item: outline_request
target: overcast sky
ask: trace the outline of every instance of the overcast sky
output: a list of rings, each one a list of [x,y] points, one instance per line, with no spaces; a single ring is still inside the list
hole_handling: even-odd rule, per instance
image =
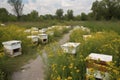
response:
[[[37,10],[38,11],[40,15],[47,14],[55,14],[56,10],[60,8],[62,8],[64,11],[65,14],[68,9],[72,9],[74,11],[74,15],[77,15],[81,13],[82,12],[83,12],[87,13],[91,11],[90,8],[91,10],[92,3],[96,0],[23,0],[24,6],[23,13],[25,14],[29,13],[33,10]],[[5,8],[11,13],[13,13],[12,8],[7,2],[7,0],[0,0],[0,8],[4,7]]]

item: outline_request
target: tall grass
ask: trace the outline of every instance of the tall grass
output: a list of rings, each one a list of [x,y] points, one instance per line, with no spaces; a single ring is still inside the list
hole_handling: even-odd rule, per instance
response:
[[[75,57],[75,55],[71,55],[63,52],[58,44],[51,44],[47,46],[46,46],[45,50],[47,54],[48,52],[47,65],[47,72],[46,70],[47,75],[46,80],[87,80],[95,80],[94,75],[93,73],[91,76],[86,76],[86,62],[87,58],[86,57],[91,53],[100,53],[110,55],[114,56],[113,57],[113,62],[111,63],[106,67],[105,67],[110,75],[110,80],[118,80],[116,79],[120,78],[120,70],[119,66],[120,62],[120,53],[119,49],[120,45],[120,36],[116,33],[112,31],[105,31],[101,33],[99,33],[95,32],[91,33],[92,37],[85,40],[78,38],[82,38],[81,35],[85,34],[79,31],[81,30],[76,29],[78,30],[73,31],[70,38],[71,41],[80,42],[80,48],[79,53],[78,51]],[[94,65],[93,67],[95,69],[96,69]],[[101,67],[103,66],[101,65],[100,65]]]
[[[10,79],[9,75],[10,77],[11,73],[20,68],[21,66],[22,65],[28,60],[31,58],[35,57],[36,51],[36,50],[33,46],[31,43],[30,45],[31,41],[25,37],[27,36],[24,32],[25,29],[23,28],[17,27],[19,26],[12,25],[10,26],[0,27],[0,38],[1,36],[0,41],[0,51],[1,49],[0,56],[3,52],[3,47],[2,42],[12,40],[21,40],[22,42],[22,55],[14,58],[10,58],[4,55],[0,57],[0,70],[4,72],[5,76],[4,74],[5,78],[4,76],[5,79],[3,80],[8,80]]]
[[[9,22],[5,24],[9,25],[14,24],[15,25],[19,25],[21,27],[31,28],[32,27],[36,27],[40,28],[47,27],[54,25],[66,25],[77,26],[75,25],[85,26],[89,28],[93,31],[95,32],[98,31],[107,31],[105,30],[110,31],[112,30],[118,33],[119,35],[120,33],[119,29],[120,31],[120,21],[113,21],[115,22],[111,21],[64,21],[50,20],[45,20],[47,21],[33,22],[10,22],[9,24]]]

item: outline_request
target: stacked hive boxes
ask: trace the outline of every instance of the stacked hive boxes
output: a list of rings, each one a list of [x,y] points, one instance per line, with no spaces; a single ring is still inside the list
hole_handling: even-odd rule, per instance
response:
[[[112,61],[112,56],[108,55],[101,54],[91,53],[87,58],[87,75],[89,76],[90,75],[94,75],[94,77],[98,80],[109,80],[109,76],[108,69],[107,70],[108,64],[107,63]]]

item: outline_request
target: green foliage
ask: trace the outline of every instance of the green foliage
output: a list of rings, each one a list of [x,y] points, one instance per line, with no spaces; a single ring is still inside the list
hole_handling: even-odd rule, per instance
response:
[[[3,71],[2,72],[0,68],[0,80],[4,80],[5,78],[5,73]]]
[[[57,9],[56,11],[56,15],[57,19],[61,20],[63,16],[63,9]]]
[[[0,41],[1,45],[0,43],[0,48],[2,48],[2,42],[12,40],[21,40],[22,41],[22,45],[23,49],[22,49],[25,54],[27,52],[27,48],[28,48],[33,45],[29,44],[31,42],[25,37],[27,36],[24,32],[25,29],[24,28],[20,28],[13,25],[10,26],[2,27],[0,27],[0,33],[1,31],[0,35],[1,35]],[[22,33],[22,34],[21,35],[21,33]]]
[[[82,55],[78,56],[70,55],[66,53],[63,52],[60,47],[57,43],[52,43],[54,44],[51,44],[45,47],[45,50],[48,55],[47,64],[47,73],[46,80],[85,80],[85,70],[86,72],[85,68],[86,70],[85,66],[85,62]]]
[[[90,55],[88,54],[92,52],[97,52],[104,53],[100,50],[106,50],[103,48],[99,48],[100,46],[105,45],[106,45],[106,43],[110,44],[111,40],[115,40],[116,41],[113,41],[117,43],[115,38],[120,38],[118,37],[120,36],[113,32],[104,32],[102,33],[95,33],[91,36],[94,36],[90,38],[84,43],[83,42],[80,49],[80,53],[79,51],[76,56],[65,53],[61,50],[60,46],[56,43],[51,44],[46,46],[45,49],[46,53],[48,54],[47,59],[46,66],[47,64],[46,71],[47,69],[46,74],[47,74],[46,76],[46,80],[85,80],[87,77],[87,79],[94,80],[95,78],[94,79],[94,74],[91,74],[91,76],[88,76],[86,77],[86,56]],[[108,66],[104,66],[104,67],[105,68],[107,69],[110,76],[110,80],[117,80],[117,79],[119,80],[120,76],[119,77],[120,73],[120,68],[115,65],[115,63],[107,63]],[[118,50],[114,48],[113,50],[114,50],[114,54],[109,53],[114,56],[114,55],[118,54],[115,51]],[[117,44],[112,44],[118,48],[119,43]],[[85,54],[87,50],[89,51],[85,57]],[[105,49],[108,51],[112,51],[111,49]],[[96,69],[94,65],[92,71],[94,71],[94,67],[96,70],[97,68]],[[108,34],[114,34],[109,36],[108,35]],[[103,67],[103,66],[103,65],[99,66],[98,64],[99,67]],[[102,74],[104,75],[104,71]],[[118,40],[120,39],[116,39]],[[99,41],[99,45],[98,43]],[[93,62],[92,64],[94,64]],[[95,48],[97,49],[94,49]],[[97,64],[96,65],[97,67]]]
[[[94,21],[88,21],[86,22],[76,22],[77,23],[80,25],[87,26],[85,27],[91,28],[89,29],[93,32],[104,31],[108,31],[108,32],[112,30],[113,31],[119,34],[120,34],[120,30],[119,32],[120,28],[120,25],[119,27],[120,22],[118,21],[119,22],[114,22],[108,21],[110,22],[102,21],[98,21],[100,22]],[[74,23],[75,23],[75,22],[74,22]]]
[[[91,38],[88,38],[87,41],[86,40],[82,46],[84,46],[81,48],[84,48],[80,50],[82,50],[82,54],[83,52],[86,57],[88,54],[93,52],[94,53],[102,53],[115,56],[119,53],[116,53],[116,50],[118,51],[118,49],[117,49],[119,44],[117,45],[115,44],[113,45],[117,47],[116,49],[114,47],[114,49],[109,49],[112,47],[113,48],[113,46],[110,45],[111,44],[111,42],[117,39],[118,41],[119,39],[119,35],[115,34],[117,33],[111,32],[104,32],[100,33],[93,33]],[[102,46],[106,46],[107,45],[108,46],[106,48]],[[109,44],[109,45],[108,45],[106,44]],[[117,60],[117,57],[116,58]]]
[[[67,20],[73,20],[74,16],[73,15],[73,10],[67,10],[67,12],[66,17],[67,15]]]
[[[0,8],[0,21],[4,22],[8,21],[8,11],[4,8]]]
[[[17,27],[19,26],[12,25],[10,26],[0,27],[0,37],[1,35],[0,42],[0,50],[4,51],[3,50],[3,47],[2,42],[12,40],[21,40],[22,42],[22,55],[16,58],[10,58],[4,55],[1,57],[0,58],[0,69],[4,72],[5,76],[5,79],[3,80],[10,80],[10,77],[9,77],[13,71],[14,71],[19,68],[20,68],[20,66],[24,63],[30,58],[31,58],[31,54],[33,57],[33,53],[36,54],[35,48],[34,48],[32,44],[29,43],[31,42],[28,38],[27,40],[27,36],[24,32],[25,29],[23,28]],[[0,55],[2,54],[0,51]],[[0,80],[2,77],[1,77],[2,75],[0,74],[1,75],[0,78],[1,76]],[[19,61],[19,65],[18,63]]]
[[[87,20],[87,15],[85,13],[81,13],[81,20],[83,21]]]
[[[38,21],[38,16],[39,16],[37,11],[35,10],[34,10],[29,14],[27,16],[27,20],[30,21]]]
[[[100,0],[102,1],[95,0],[97,1],[93,2],[92,8],[91,8],[93,12],[94,16],[96,20],[99,20],[103,18],[107,20],[111,20],[112,18],[113,17],[117,19],[120,19],[120,13],[119,8],[120,10],[120,4],[119,6],[120,2],[119,0]]]
[[[24,4],[22,4],[22,0],[8,0],[8,2],[13,8],[13,10],[16,15],[18,20],[19,20],[22,14]]]
[[[82,42],[83,40],[83,35],[90,34],[86,31],[81,30],[83,29],[77,29],[73,30],[70,36],[70,41],[73,42]]]

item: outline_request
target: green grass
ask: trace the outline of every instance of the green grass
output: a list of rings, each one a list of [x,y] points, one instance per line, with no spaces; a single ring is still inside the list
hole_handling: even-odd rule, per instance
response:
[[[5,56],[1,58],[0,59],[1,63],[0,61],[0,69],[2,69],[5,73],[6,75],[5,80],[11,80],[11,76],[14,71],[17,71],[21,69],[21,67],[29,62],[29,60],[34,59],[38,56],[37,55],[36,49],[32,49],[34,50],[31,50],[31,52],[27,52],[30,54],[23,54],[19,56],[15,57],[11,57]]]
[[[21,40],[22,42],[22,48],[23,54],[20,56],[19,56],[12,58],[5,56],[1,57],[0,60],[0,70],[4,71],[6,75],[5,78],[5,80],[11,80],[11,76],[13,72],[18,70],[21,69],[22,66],[26,64],[27,64],[28,61],[32,59],[35,59],[36,58],[38,54],[36,53],[38,53],[37,49],[40,50],[42,50],[45,45],[42,45],[42,44],[38,46],[32,44],[31,41],[26,38],[27,34],[26,34],[22,31],[26,30],[24,29],[30,27],[29,25],[31,25],[32,28],[32,25],[40,25],[40,26],[47,23],[45,23],[45,22],[41,24],[38,22],[33,23],[25,22],[27,23],[21,22],[16,22],[14,23],[7,23],[7,26],[5,27],[0,27],[0,33],[1,31],[0,36],[1,36],[0,41],[1,45],[0,43],[0,51],[3,52],[3,47],[2,42],[12,40]],[[50,42],[56,41],[60,39],[60,37],[63,37],[61,36],[69,31],[68,29],[68,31],[66,30],[58,31],[60,30],[54,30],[56,31],[55,34],[58,33],[57,35],[53,35],[52,39],[54,39],[53,41],[51,40]],[[47,26],[49,24],[48,22]],[[49,26],[51,26],[50,24]]]
[[[49,21],[33,22],[19,22],[5,23],[9,26],[10,25],[15,25],[19,27],[19,28],[23,27],[22,28],[38,27],[40,28],[47,27],[54,25],[69,25],[74,26],[78,25],[83,26],[90,28],[92,32],[103,31],[114,31],[120,35],[120,21],[114,22],[108,21],[110,22],[104,21],[83,21],[85,22],[81,21],[57,21],[53,20],[55,21]],[[0,59],[0,68],[2,67],[3,68],[8,72],[10,72],[10,74],[13,72],[18,70],[18,68],[19,70],[21,66],[25,64],[31,59],[37,58],[36,57],[36,51],[34,51],[29,54],[27,54],[27,52],[24,54],[20,56],[13,58],[4,57],[1,61]],[[1,31],[3,32],[0,32],[0,35],[3,35],[4,33],[8,34],[6,32],[5,33],[3,29],[1,26]],[[5,40],[10,40],[7,38],[10,38],[11,36],[8,35],[8,36]],[[0,39],[1,42],[4,41],[4,40],[5,39]],[[7,31],[7,32],[11,32],[12,31]],[[26,48],[25,51],[28,51]],[[12,37],[13,37],[16,35],[12,34],[14,35]],[[10,29],[8,30],[12,29],[8,27]],[[3,38],[5,37],[3,36],[2,36]],[[18,37],[19,38],[17,35],[16,38]],[[26,47],[25,45],[24,49]],[[3,63],[4,63],[3,65],[2,63]],[[1,63],[2,65],[1,67]]]
[[[120,33],[120,21],[113,22],[111,21],[65,21],[61,24],[69,25],[73,26],[78,25],[87,27],[91,29],[91,31],[95,32],[100,31],[112,31],[110,30],[117,32],[119,35]]]
[[[95,21],[97,22],[86,22],[82,23],[82,25],[88,27],[93,31],[95,32],[100,31],[111,31],[112,30],[118,33],[119,35],[120,33],[120,22],[119,21],[117,22],[107,22],[101,21],[103,22],[99,22]]]
[[[13,24],[17,25],[21,27],[27,27],[25,28],[36,27],[43,28],[44,27],[48,27],[54,25],[69,25],[73,26],[78,25],[88,27],[93,31],[95,32],[98,31],[105,31],[103,30],[107,31],[105,30],[109,31],[112,30],[118,33],[119,35],[120,33],[120,21],[113,21],[115,22],[111,21],[59,21],[55,20],[51,21],[45,20],[47,21],[35,22],[15,22],[11,23],[7,22],[9,23],[5,23],[9,25]]]

